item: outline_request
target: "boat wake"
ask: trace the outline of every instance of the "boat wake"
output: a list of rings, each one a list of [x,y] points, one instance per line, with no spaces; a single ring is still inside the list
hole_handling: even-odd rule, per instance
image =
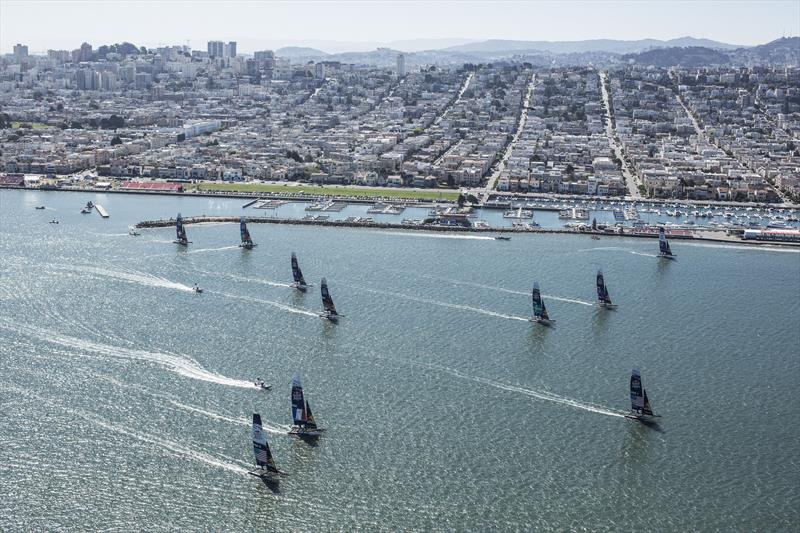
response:
[[[447,239],[476,240],[495,240],[494,237],[487,236],[473,235],[438,234],[434,234],[422,232],[408,232],[386,231],[375,232],[389,235],[419,237],[424,238]]]
[[[628,248],[620,247],[592,247],[594,248],[581,249],[577,251],[581,252],[602,251],[620,251],[628,253],[634,255],[655,258],[659,257],[655,254],[645,253],[636,251]]]
[[[71,409],[61,408],[66,411],[96,425],[117,433],[158,447],[175,456],[188,458],[207,465],[221,468],[242,475],[248,475],[248,470],[242,466],[222,460],[210,454],[190,448],[186,442],[180,443],[154,436],[128,430],[107,421],[99,416]]]
[[[569,303],[573,303],[581,305],[593,307],[594,303],[576,299],[565,298],[546,294],[542,294],[542,297],[552,300],[560,301]]]
[[[192,292],[192,287],[158,276],[144,272],[124,268],[111,269],[88,266],[59,265],[53,267],[57,269],[95,275],[115,279],[126,282],[133,283],[158,288],[164,288]]]
[[[495,317],[513,320],[523,321],[528,322],[529,318],[500,313],[489,310],[466,305],[456,304],[423,298],[416,297],[400,293],[383,291],[361,287],[360,289],[372,293],[396,297],[410,301],[429,304],[452,309],[464,310]]]
[[[290,284],[261,279],[249,278],[232,274],[214,272],[210,272],[202,270],[196,270],[199,272],[211,276],[221,277],[245,283],[257,283],[275,287],[290,288],[294,287]]]
[[[481,288],[511,294],[530,296],[530,291],[527,292],[509,289],[495,286],[472,282],[463,281],[437,277],[423,274],[416,274],[419,276],[438,281],[450,283],[454,285],[467,286]],[[593,306],[593,303],[581,300],[566,298],[550,295],[543,295],[542,296],[550,299],[587,306]]]
[[[279,302],[261,299],[245,296],[222,292],[208,291],[229,298],[255,303],[265,304],[288,312],[317,318],[320,314],[303,309],[290,306]]]
[[[94,425],[125,436],[157,447],[174,456],[183,457],[208,465],[224,469],[242,475],[247,475],[248,469],[238,464],[226,461],[205,452],[194,449],[186,442],[180,443],[159,437],[129,430],[117,424],[111,422],[95,414],[66,407],[57,400],[43,397],[28,390],[18,389],[12,386],[3,389],[13,390],[22,395],[36,398],[40,403],[55,404],[63,411],[71,415],[82,419]]]
[[[186,253],[190,254],[194,254],[212,252],[230,250],[239,248],[238,244],[232,246],[228,246],[216,248],[207,248],[190,250]]]
[[[800,253],[800,248],[787,248],[764,245],[740,245],[734,244],[710,243],[680,242],[680,246],[707,248],[734,249],[735,250],[761,251],[791,253]]]
[[[565,405],[587,411],[608,416],[624,418],[625,414],[592,404],[576,400],[545,391],[540,391],[502,383],[486,378],[468,375],[454,369],[430,363],[414,363],[416,364],[448,373],[459,378],[468,380],[504,390],[521,394],[542,400]]]
[[[1,328],[34,338],[38,340],[72,349],[83,355],[89,352],[104,356],[150,362],[161,366],[182,376],[198,380],[239,388],[255,388],[254,384],[248,381],[240,380],[227,377],[205,369],[196,361],[186,356],[114,346],[65,335],[33,326],[20,324],[5,321],[0,323]]]

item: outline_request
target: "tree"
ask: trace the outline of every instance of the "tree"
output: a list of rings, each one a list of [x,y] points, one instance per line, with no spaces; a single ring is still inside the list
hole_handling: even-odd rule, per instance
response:
[[[122,141],[119,136],[114,136],[116,137],[113,137],[110,143],[111,146],[119,145],[122,144]]]

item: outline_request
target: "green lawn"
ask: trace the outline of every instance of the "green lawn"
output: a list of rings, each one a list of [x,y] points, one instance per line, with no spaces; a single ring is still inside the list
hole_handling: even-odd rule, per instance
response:
[[[434,190],[426,191],[409,190],[396,188],[369,188],[347,187],[323,187],[308,185],[298,186],[252,183],[201,183],[190,187],[198,188],[202,190],[212,190],[238,192],[290,193],[298,193],[302,192],[312,195],[372,196],[379,196],[395,198],[410,198],[456,200],[459,193],[451,190],[443,191]]]
[[[23,123],[23,122],[16,121],[11,123],[11,128],[14,129],[19,129],[22,124],[26,124],[30,126],[31,126],[32,129],[44,129],[49,127],[51,127],[47,125],[42,123],[31,123],[27,122]]]

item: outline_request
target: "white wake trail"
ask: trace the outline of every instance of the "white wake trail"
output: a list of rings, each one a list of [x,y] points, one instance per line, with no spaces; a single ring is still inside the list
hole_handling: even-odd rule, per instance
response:
[[[105,356],[127,359],[145,361],[160,365],[180,375],[194,379],[239,388],[256,388],[254,383],[227,377],[205,369],[197,361],[185,356],[127,348],[103,344],[84,339],[63,335],[54,331],[45,330],[34,326],[11,323],[0,323],[0,328],[6,329],[35,338],[39,340],[73,349],[79,352],[90,352]]]
[[[457,377],[483,384],[500,389],[518,393],[546,401],[552,402],[573,407],[587,411],[614,417],[624,417],[624,414],[599,406],[561,396],[544,391],[539,391],[506,384],[489,379],[475,376],[471,376],[454,369],[430,363],[414,363],[416,364],[445,372]]]
[[[188,292],[192,292],[192,287],[158,276],[144,272],[128,269],[110,269],[88,266],[57,265],[52,267],[60,270],[92,274],[99,276],[115,279],[126,282],[138,284],[156,288],[164,288],[178,290]]]
[[[261,299],[245,296],[222,292],[208,291],[229,298],[255,303],[265,304],[288,312],[318,318],[319,314],[307,310],[290,306],[279,302]]]
[[[500,313],[489,310],[466,305],[456,304],[434,300],[416,297],[400,293],[383,291],[361,287],[360,289],[365,291],[383,295],[392,296],[407,300],[434,305],[447,308],[470,311],[494,317],[528,322],[529,318]]]
[[[206,248],[189,250],[187,253],[190,254],[194,254],[212,252],[229,250],[239,248],[238,244],[232,246],[228,246],[217,248]]]

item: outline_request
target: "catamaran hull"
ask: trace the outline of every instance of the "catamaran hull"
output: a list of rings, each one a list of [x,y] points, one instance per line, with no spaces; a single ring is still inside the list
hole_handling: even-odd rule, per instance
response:
[[[254,470],[248,471],[248,474],[252,475],[261,479],[265,481],[277,481],[281,477],[288,477],[288,473],[281,471],[273,472],[260,469],[256,469]]]
[[[239,247],[247,250],[251,250],[258,245],[254,243],[252,244],[240,244]]]
[[[549,327],[555,324],[555,320],[546,319],[538,318],[532,318],[531,317],[530,322],[542,325],[546,327]]]
[[[287,434],[303,438],[318,438],[324,432],[324,428],[319,428],[311,430],[307,429],[299,428],[294,428]]]
[[[333,323],[338,323],[339,318],[344,315],[339,315],[327,313],[326,313],[319,314],[320,317],[329,321]]]
[[[617,304],[613,304],[601,302],[598,302],[598,306],[605,309],[612,310],[616,309],[618,307]]]
[[[191,241],[181,242],[183,241],[173,241],[174,244],[176,244],[184,246],[189,246],[187,245],[191,243]]]
[[[670,254],[669,255],[667,254],[660,253],[658,258],[662,258],[670,260],[676,260],[676,255]]]
[[[291,286],[297,290],[304,293],[306,292],[309,286],[296,283],[293,283]]]

